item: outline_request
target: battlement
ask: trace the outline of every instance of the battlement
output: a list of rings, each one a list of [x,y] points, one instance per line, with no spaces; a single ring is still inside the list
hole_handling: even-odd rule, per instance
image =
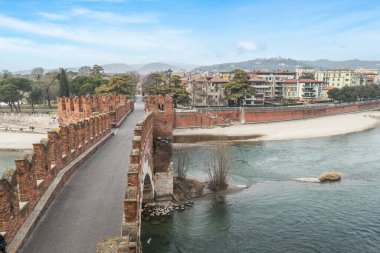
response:
[[[133,101],[128,101],[125,96],[119,95],[97,95],[93,96],[71,97],[58,97],[57,99],[58,107],[59,125],[68,124],[80,120],[92,117],[93,115],[97,115],[101,113],[111,113],[113,116],[113,123],[115,124],[121,120],[125,113],[131,110],[133,111]]]
[[[61,122],[60,126],[47,134],[47,138],[43,138],[39,143],[33,144],[33,151],[22,158],[15,161],[16,168],[6,170],[0,180],[0,233],[4,234],[8,242],[12,241],[17,232],[30,215],[46,191],[53,185],[54,192],[58,191],[70,177],[72,173],[106,141],[110,135],[112,126],[125,118],[134,108],[133,101],[126,101],[125,96],[103,96],[99,97],[58,98],[59,111]],[[55,194],[51,194],[45,208],[54,198]]]

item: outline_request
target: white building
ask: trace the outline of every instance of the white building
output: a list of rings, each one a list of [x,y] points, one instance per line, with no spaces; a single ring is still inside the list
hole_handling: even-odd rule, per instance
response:
[[[283,98],[287,99],[303,101],[307,102],[321,99],[322,97],[322,88],[324,87],[324,83],[322,81],[318,81],[311,79],[291,79],[289,80],[285,80],[283,83]]]
[[[315,79],[319,81],[324,82],[326,86],[331,86],[335,88],[341,88],[345,86],[353,86],[364,85],[366,84],[366,80],[365,75],[358,73],[357,74],[354,70],[348,69],[332,69],[330,70],[316,71],[315,75]]]

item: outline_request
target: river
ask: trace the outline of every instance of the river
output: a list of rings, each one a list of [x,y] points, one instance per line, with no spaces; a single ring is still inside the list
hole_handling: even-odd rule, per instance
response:
[[[15,159],[21,158],[26,152],[27,151],[21,151],[5,150],[1,150],[0,148],[0,178],[1,178],[3,171],[7,168],[15,168]]]
[[[234,158],[234,164],[230,178],[231,184],[248,184],[249,188],[234,194],[228,195],[221,199],[210,197],[197,200],[192,208],[176,214],[169,218],[162,218],[161,222],[143,222],[142,231],[143,252],[148,253],[197,252],[201,253],[242,252],[380,252],[380,127],[367,131],[332,137],[299,140],[240,143],[229,144],[229,148]],[[204,179],[206,175],[203,162],[209,155],[210,147],[192,147],[192,164],[189,170],[189,177]],[[343,173],[342,181],[338,183],[297,183],[291,179],[299,177],[318,177],[323,171],[338,171]]]

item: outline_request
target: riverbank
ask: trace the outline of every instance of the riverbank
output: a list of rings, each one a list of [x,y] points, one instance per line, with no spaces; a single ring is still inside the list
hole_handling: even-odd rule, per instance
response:
[[[380,111],[369,111],[357,113],[336,115],[316,118],[299,120],[278,122],[240,125],[234,125],[229,127],[206,129],[174,129],[175,140],[178,142],[193,142],[206,141],[220,139],[227,139],[228,141],[237,140],[262,141],[275,140],[283,140],[300,139],[341,135],[366,130],[377,126],[380,121]]]
[[[39,143],[42,138],[47,138],[47,134],[35,133],[10,132],[4,132],[0,131],[0,150],[30,150],[33,148],[32,144],[35,143]]]

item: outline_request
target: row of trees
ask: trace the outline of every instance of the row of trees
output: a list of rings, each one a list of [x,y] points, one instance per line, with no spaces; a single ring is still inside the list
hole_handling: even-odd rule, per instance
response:
[[[347,102],[363,101],[380,97],[380,85],[376,84],[366,84],[368,85],[358,86],[345,86],[340,89],[336,88],[333,89],[328,91],[328,97],[336,101]]]
[[[137,83],[140,77],[137,73],[133,72],[122,74],[116,74],[112,76],[106,76],[102,67],[95,64],[93,67],[81,67],[78,72],[69,71],[65,69],[61,68],[57,71],[53,72],[46,72],[42,67],[34,68],[28,76],[24,77],[14,77],[10,71],[3,70],[0,82],[0,101],[8,104],[11,110],[18,112],[21,110],[20,105],[21,100],[26,99],[32,106],[34,111],[34,104],[45,102],[51,109],[51,101],[56,99],[57,96],[77,96],[99,94],[122,94],[130,97],[134,96]]]
[[[155,72],[147,75],[143,78],[142,83],[142,87],[144,94],[155,95],[171,95],[173,99],[174,108],[179,104],[185,105],[189,103],[190,99],[189,93],[188,93],[185,88],[181,83],[181,78],[177,75],[171,75],[171,70],[164,72]]]

